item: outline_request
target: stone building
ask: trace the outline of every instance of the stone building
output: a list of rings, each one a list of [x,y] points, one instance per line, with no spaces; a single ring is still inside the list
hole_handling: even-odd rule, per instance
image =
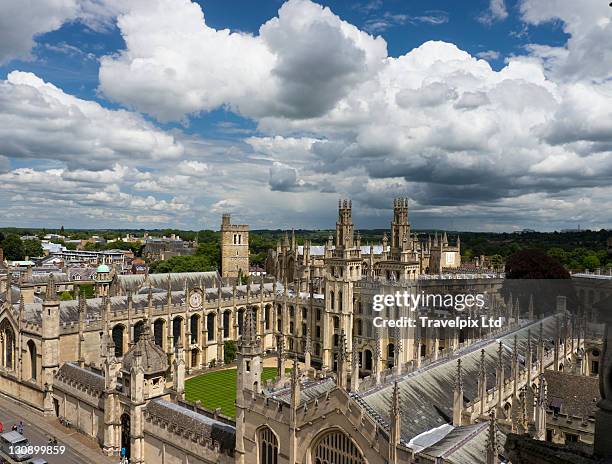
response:
[[[248,225],[241,225],[231,224],[231,218],[230,214],[223,214],[221,226],[221,274],[223,278],[237,278],[239,275],[245,277],[249,275],[249,229]]]
[[[381,244],[363,244],[359,232],[355,233],[352,218],[352,205],[350,200],[340,200],[338,208],[338,217],[335,236],[331,235],[324,246],[314,246],[307,240],[303,246],[297,246],[293,231],[290,240],[287,234],[277,245],[276,250],[270,250],[266,262],[266,272],[281,281],[286,280],[290,282],[297,280],[308,281],[314,278],[321,279],[324,275],[325,261],[338,254],[341,249],[351,250],[351,259],[360,261],[361,274],[380,277],[392,280],[401,281],[415,279],[420,275],[447,272],[461,267],[460,240],[458,235],[454,246],[450,245],[446,232],[439,236],[436,232],[433,237],[420,237],[412,232],[408,213],[408,200],[404,198],[394,199],[392,220],[390,226],[390,240],[385,232]]]
[[[405,200],[396,200],[389,241],[365,254],[359,235],[354,231],[350,201],[341,202],[335,234],[320,255],[309,255],[307,244],[300,253],[294,239],[277,258],[288,259],[271,278],[247,279],[245,284],[228,283],[216,272],[122,275],[108,265],[96,269],[96,298],[59,301],[53,274],[46,283],[44,296],[27,303],[18,283],[5,268],[0,271],[0,388],[6,394],[49,415],[64,416],[111,455],[127,446],[132,462],[153,463],[206,462],[313,463],[496,463],[505,431],[526,432],[543,440],[546,434],[545,385],[542,374],[546,369],[565,370],[578,364],[585,349],[585,324],[568,312],[563,299],[559,301],[558,314],[536,321],[509,300],[507,305],[498,294],[504,275],[482,270],[469,274],[446,271],[428,274],[428,260],[436,251],[454,253],[443,236],[423,245],[411,234]],[[458,315],[455,308],[418,308],[418,312],[448,319],[486,315],[505,320],[504,327],[449,330],[438,328],[374,328],[373,295],[398,291],[413,293],[487,292],[486,307]],[[224,363],[224,341],[238,339],[236,421],[183,400],[186,373]],[[234,226],[224,217],[230,247],[248,261],[248,234],[234,242],[234,234],[248,233],[246,226]],[[262,383],[261,364],[265,355],[275,356],[279,369],[276,380]],[[386,317],[396,318],[417,313],[395,307],[387,309]],[[293,359],[291,375],[285,375],[285,359]]]

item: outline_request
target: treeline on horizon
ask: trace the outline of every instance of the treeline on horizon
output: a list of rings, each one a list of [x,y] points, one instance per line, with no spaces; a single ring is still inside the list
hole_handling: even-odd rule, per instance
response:
[[[568,269],[575,270],[606,268],[612,267],[612,259],[607,250],[607,239],[612,235],[612,231],[602,229],[598,231],[586,230],[567,232],[532,232],[510,233],[446,231],[450,244],[455,245],[458,234],[461,238],[461,252],[464,262],[481,255],[492,257],[495,262],[505,262],[508,257],[522,249],[539,249],[558,260]],[[184,240],[193,241],[197,239],[198,244],[195,255],[174,257],[166,261],[149,263],[151,272],[178,272],[219,269],[220,265],[220,232],[211,230],[191,231],[175,229],[66,229],[0,228],[0,239],[7,259],[22,259],[26,256],[36,256],[40,243],[35,240],[23,241],[20,249],[16,239],[23,235],[37,236],[39,240],[46,234],[64,235],[68,240],[85,239],[95,235],[111,240],[123,237],[128,233],[141,238],[146,231],[150,236],[178,235]],[[252,265],[264,266],[268,250],[275,249],[278,241],[283,239],[286,233],[291,239],[291,232],[279,229],[273,230],[250,230],[250,255]],[[329,237],[335,234],[335,230],[295,230],[296,243],[303,246],[305,240],[310,240],[313,245],[323,245]],[[85,250],[123,249],[133,251],[136,256],[142,256],[143,246],[133,243],[114,242],[105,244],[87,244]],[[381,243],[383,235],[390,232],[386,229],[359,230],[362,245]],[[423,241],[437,232],[439,237],[443,232],[431,230],[414,230]],[[62,243],[61,239],[52,241]],[[73,244],[66,245],[75,248]]]

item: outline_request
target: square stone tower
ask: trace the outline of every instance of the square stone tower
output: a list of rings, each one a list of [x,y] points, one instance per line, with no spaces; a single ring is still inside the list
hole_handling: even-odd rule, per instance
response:
[[[249,225],[241,225],[231,224],[230,214],[225,213],[222,217],[221,232],[221,272],[223,278],[237,278],[240,273],[244,276],[249,276]]]

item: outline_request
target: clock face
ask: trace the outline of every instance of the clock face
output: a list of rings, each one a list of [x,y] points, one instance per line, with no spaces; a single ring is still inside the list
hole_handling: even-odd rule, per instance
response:
[[[201,293],[196,291],[196,292],[191,293],[190,297],[189,298],[189,304],[191,308],[196,308],[201,306],[202,302],[202,297]]]

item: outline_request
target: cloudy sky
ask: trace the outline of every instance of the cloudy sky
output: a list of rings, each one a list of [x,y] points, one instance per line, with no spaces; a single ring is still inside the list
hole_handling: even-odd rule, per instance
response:
[[[393,198],[409,197],[413,227],[419,228],[508,231],[527,227],[542,230],[612,227],[612,11],[607,0],[384,0],[311,2],[307,0],[231,0],[0,0],[0,226],[218,228],[221,212],[231,212],[255,228],[330,228],[335,220],[337,199],[352,197],[357,228],[386,227]]]

